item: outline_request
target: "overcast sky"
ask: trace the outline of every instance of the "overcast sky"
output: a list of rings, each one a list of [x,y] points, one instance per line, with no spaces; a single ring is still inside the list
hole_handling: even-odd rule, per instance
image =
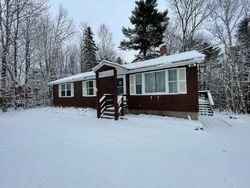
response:
[[[131,11],[135,8],[135,0],[70,0],[51,0],[52,7],[51,8],[52,12],[55,13],[61,3],[68,11],[70,16],[74,21],[77,28],[81,22],[86,22],[90,25],[93,30],[94,34],[96,34],[99,27],[104,22],[110,29],[113,35],[114,41],[116,48],[118,48],[120,41],[124,38],[121,30],[122,26],[126,27],[131,26],[129,19],[131,15]],[[121,51],[119,55],[127,61],[132,61],[134,52],[125,53]],[[162,11],[168,8],[167,5],[166,0],[158,0],[158,10]]]

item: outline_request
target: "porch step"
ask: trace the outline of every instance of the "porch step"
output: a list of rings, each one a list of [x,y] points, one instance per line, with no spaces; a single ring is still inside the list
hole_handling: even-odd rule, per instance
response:
[[[114,116],[114,112],[112,111],[105,111],[104,110],[103,115]]]
[[[105,110],[103,111],[107,111],[114,112],[115,108],[114,110],[114,106],[107,106]]]
[[[106,119],[114,119],[114,117],[112,116],[102,114],[100,117]]]
[[[213,116],[213,110],[209,103],[205,103],[203,102],[199,104],[199,114],[203,116]]]

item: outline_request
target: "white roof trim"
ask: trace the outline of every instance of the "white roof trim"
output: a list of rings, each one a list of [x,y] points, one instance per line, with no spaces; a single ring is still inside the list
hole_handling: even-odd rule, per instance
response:
[[[127,72],[129,74],[142,72],[149,71],[157,70],[161,69],[170,68],[180,67],[182,66],[193,65],[197,63],[199,63],[202,61],[196,61],[190,60],[188,61],[182,61],[177,63],[165,64],[161,64],[152,66],[144,67],[136,69],[132,69]]]
[[[91,79],[95,79],[95,72],[91,71],[89,72],[87,72],[74,75],[60,79],[53,81],[48,83],[48,85],[54,85],[58,84],[67,83],[73,82],[86,80]]]
[[[120,64],[105,60],[102,60],[99,64],[92,69],[95,73],[99,68],[100,68],[105,65],[113,67],[124,70],[124,69],[127,70],[124,66],[120,65]]]

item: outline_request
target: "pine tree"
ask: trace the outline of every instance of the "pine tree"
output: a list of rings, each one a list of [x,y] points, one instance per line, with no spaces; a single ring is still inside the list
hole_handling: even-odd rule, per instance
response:
[[[90,27],[86,27],[86,28],[84,31],[83,44],[82,42],[81,49],[82,54],[81,56],[82,60],[81,58],[82,65],[81,68],[81,72],[85,72],[89,71],[94,67],[97,65],[96,54],[97,48],[93,38],[93,34],[94,35]]]
[[[134,28],[127,27],[129,28],[122,27],[122,31],[124,35],[129,40],[123,40],[120,45],[120,48],[124,50],[132,49],[135,50],[139,50],[139,53],[137,59],[149,59],[155,47],[157,47],[163,43],[163,35],[167,27],[169,18],[167,16],[167,11],[162,12],[158,12],[156,0],[137,0],[135,9],[132,12],[132,16],[130,17],[130,21]]]

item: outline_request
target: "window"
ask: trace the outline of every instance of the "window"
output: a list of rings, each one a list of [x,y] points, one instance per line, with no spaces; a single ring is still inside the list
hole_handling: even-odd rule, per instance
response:
[[[72,83],[67,83],[63,84],[60,84],[59,87],[59,97],[73,97],[74,95],[74,84]]]
[[[96,84],[95,80],[91,80],[89,81],[83,81],[82,84],[82,90],[83,96],[95,96],[96,94],[95,87],[96,89]]]
[[[140,74],[138,74],[135,76],[136,80],[135,79],[136,86],[136,94],[142,94],[142,75]]]
[[[145,93],[164,92],[166,91],[165,86],[165,71],[160,71],[162,72],[145,73]]]
[[[173,68],[175,69],[160,70],[162,71],[147,72],[139,74],[134,74],[130,75],[130,93],[131,95],[140,94],[148,95],[169,94],[184,94],[187,92],[186,79],[186,68]]]
[[[125,94],[124,93],[124,85],[123,78],[118,78],[117,81],[118,96],[119,95]]]
[[[179,93],[186,93],[186,70],[185,68],[181,68],[179,69],[178,70],[179,85]]]
[[[142,74],[137,74],[135,75],[130,75],[130,94],[142,94]]]
[[[173,70],[168,70],[168,81],[169,89],[169,93],[177,93],[177,69],[171,69]]]

